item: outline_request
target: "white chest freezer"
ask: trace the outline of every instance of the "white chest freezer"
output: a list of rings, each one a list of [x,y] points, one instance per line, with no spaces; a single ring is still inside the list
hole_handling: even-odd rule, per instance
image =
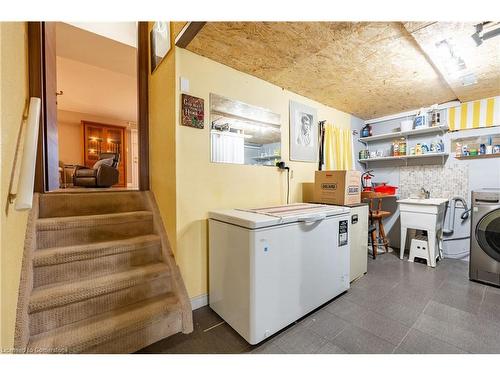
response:
[[[273,334],[345,291],[349,288],[349,263],[350,252],[349,217],[350,209],[346,207],[314,204],[293,204],[249,210],[225,210],[209,212],[209,305],[218,314],[246,340],[251,344],[256,344]]]

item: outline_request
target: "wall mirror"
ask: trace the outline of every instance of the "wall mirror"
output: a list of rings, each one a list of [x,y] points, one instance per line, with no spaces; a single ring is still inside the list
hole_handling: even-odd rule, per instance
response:
[[[210,93],[210,114],[211,162],[224,163],[260,165],[274,166],[281,158],[281,116],[269,110]]]

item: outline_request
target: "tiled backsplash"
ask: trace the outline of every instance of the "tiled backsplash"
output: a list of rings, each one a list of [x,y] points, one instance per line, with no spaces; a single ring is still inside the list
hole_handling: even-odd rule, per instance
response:
[[[450,163],[447,165],[412,166],[400,167],[400,176],[399,193],[402,198],[407,198],[411,195],[417,195],[422,187],[430,191],[430,196],[438,198],[450,198],[455,196],[459,196],[467,199],[469,182],[468,179],[468,164]]]

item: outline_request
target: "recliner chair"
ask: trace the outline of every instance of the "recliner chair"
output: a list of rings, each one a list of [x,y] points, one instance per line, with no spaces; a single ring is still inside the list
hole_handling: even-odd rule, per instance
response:
[[[119,163],[120,155],[117,153],[101,153],[98,160],[92,168],[77,166],[74,173],[73,178],[74,186],[91,187],[110,187],[118,183],[119,179],[119,172],[117,168]]]

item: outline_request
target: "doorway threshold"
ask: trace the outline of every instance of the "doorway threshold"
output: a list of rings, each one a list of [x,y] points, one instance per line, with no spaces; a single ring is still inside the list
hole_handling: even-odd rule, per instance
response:
[[[66,188],[59,188],[45,193],[48,194],[59,194],[64,193],[62,194],[75,193],[95,193],[100,192],[98,193],[107,192],[122,192],[139,191],[139,188],[135,187],[121,187],[99,188],[93,188],[73,187]]]

